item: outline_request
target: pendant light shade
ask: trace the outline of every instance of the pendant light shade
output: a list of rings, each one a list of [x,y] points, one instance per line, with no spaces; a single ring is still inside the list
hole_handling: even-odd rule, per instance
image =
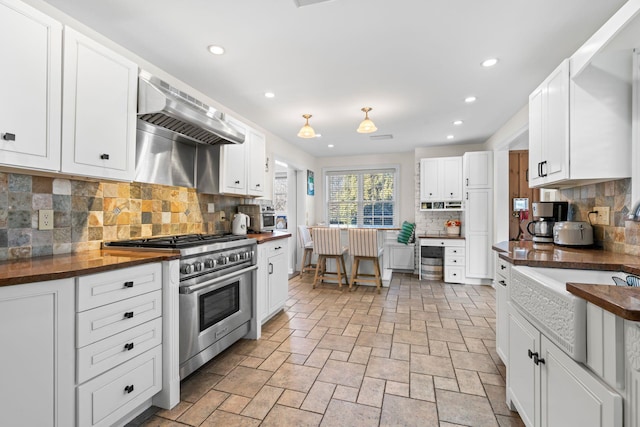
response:
[[[316,137],[315,131],[314,130],[309,124],[309,119],[313,116],[310,114],[305,114],[301,116],[306,119],[305,125],[301,128],[297,136],[303,138],[312,138]]]
[[[357,130],[358,133],[371,133],[377,131],[377,128],[374,123],[370,120],[367,113],[373,109],[370,107],[365,107],[360,110],[364,112],[365,112],[365,118],[360,124]]]

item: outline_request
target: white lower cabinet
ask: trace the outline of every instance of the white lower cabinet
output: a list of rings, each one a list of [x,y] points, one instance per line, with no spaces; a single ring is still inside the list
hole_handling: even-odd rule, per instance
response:
[[[509,300],[508,289],[510,278],[510,264],[496,256],[496,275],[494,284],[496,299],[496,351],[506,366],[508,363],[509,327],[508,302]]]
[[[414,270],[415,252],[415,244],[390,243],[385,245],[384,252],[386,256],[385,257],[388,261],[388,268],[395,270]]]
[[[0,287],[0,390],[0,426],[71,426],[75,425],[74,402],[74,293],[73,278],[43,282]]]
[[[619,427],[623,426],[622,397],[593,374],[583,365],[572,359],[523,317],[519,314],[515,308],[511,307],[509,313],[509,354],[507,372],[507,401],[512,403],[518,411],[524,423],[529,427],[577,426],[584,427]]]
[[[284,307],[288,294],[288,239],[279,239],[258,245],[258,290],[257,294],[258,318],[263,323]]]
[[[77,278],[76,350],[77,416],[79,426],[109,426],[120,423],[162,389],[162,267],[160,263],[152,263],[105,273],[84,276]]]

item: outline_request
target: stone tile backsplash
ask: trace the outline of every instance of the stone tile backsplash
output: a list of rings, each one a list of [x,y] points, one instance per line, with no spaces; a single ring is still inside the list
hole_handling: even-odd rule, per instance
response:
[[[631,179],[623,179],[601,183],[593,184],[558,190],[558,199],[562,201],[568,201],[570,204],[568,220],[589,222],[589,212],[596,206],[610,207],[610,226],[593,225],[595,244],[609,251],[634,255],[640,255],[640,224],[632,221],[625,221],[632,203],[631,196]],[[594,215],[590,215],[594,221]]]
[[[44,177],[0,172],[0,260],[31,257],[99,249],[103,241],[119,240],[177,234],[225,232],[229,230],[229,221],[235,212],[235,206],[241,203],[243,199],[225,196],[200,194],[191,188],[165,186],[133,182],[129,183],[102,182]],[[53,230],[38,230],[38,212],[42,209],[54,210]],[[214,203],[216,213],[207,213],[208,203]]]

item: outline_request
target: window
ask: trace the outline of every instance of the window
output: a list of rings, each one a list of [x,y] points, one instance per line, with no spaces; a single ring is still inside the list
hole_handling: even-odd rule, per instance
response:
[[[326,217],[330,225],[336,225],[356,227],[391,227],[396,225],[396,213],[397,207],[395,185],[398,173],[398,167],[352,170],[325,170]]]
[[[274,210],[279,213],[286,213],[288,209],[287,206],[288,184],[286,172],[276,172],[274,182]]]

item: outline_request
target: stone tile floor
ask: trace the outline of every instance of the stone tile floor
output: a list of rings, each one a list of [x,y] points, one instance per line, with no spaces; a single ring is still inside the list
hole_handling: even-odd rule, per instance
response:
[[[390,287],[377,294],[374,288],[361,286],[352,292],[332,284],[323,284],[312,290],[311,274],[290,279],[286,308],[263,326],[261,340],[240,340],[182,382],[181,402],[170,411],[151,408],[132,422],[130,426],[328,426],[435,426],[444,427],[467,426],[524,426],[517,413],[509,411],[505,403],[505,368],[495,351],[495,294],[490,286],[453,285],[435,281],[419,281],[414,275],[394,274]]]

